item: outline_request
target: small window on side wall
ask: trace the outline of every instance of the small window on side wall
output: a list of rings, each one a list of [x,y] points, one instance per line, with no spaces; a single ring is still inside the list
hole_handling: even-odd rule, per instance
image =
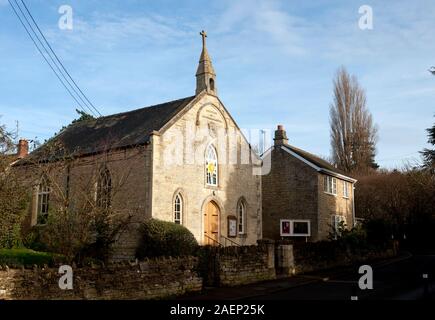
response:
[[[109,209],[111,205],[112,183],[111,175],[109,170],[107,169],[109,168],[103,168],[100,172],[98,177],[96,195],[96,203],[99,208],[105,210]]]
[[[47,177],[43,177],[38,187],[37,206],[37,224],[39,225],[43,225],[47,223],[49,211],[49,206],[50,196],[51,190],[48,181]]]
[[[238,233],[241,234],[245,234],[246,215],[246,207],[243,201],[241,200],[238,205],[237,211],[238,221]]]
[[[345,181],[343,181],[343,197],[345,198],[349,198],[349,183]]]
[[[180,194],[177,194],[174,201],[174,223],[182,225],[183,211],[183,202],[182,198]]]
[[[324,192],[329,194],[336,195],[337,193],[337,179],[333,177],[329,176],[324,176]]]
[[[344,216],[340,215],[332,215],[332,230],[333,238],[336,239],[340,236],[343,230],[346,226],[346,220]]]

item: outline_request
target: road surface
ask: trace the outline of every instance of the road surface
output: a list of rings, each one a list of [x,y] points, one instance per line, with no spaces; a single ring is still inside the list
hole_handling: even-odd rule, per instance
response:
[[[373,271],[373,289],[360,290],[358,286],[358,281],[362,275],[358,273],[359,266],[355,266],[302,275],[244,286],[229,288],[218,288],[207,290],[202,294],[192,296],[182,297],[183,300],[305,300],[350,300],[354,299],[363,300],[418,300],[422,299],[435,300],[435,255],[413,255],[409,253],[402,253],[399,257],[392,259],[371,264]]]

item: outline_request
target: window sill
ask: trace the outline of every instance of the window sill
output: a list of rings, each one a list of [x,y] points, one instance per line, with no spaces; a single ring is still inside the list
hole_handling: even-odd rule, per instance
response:
[[[337,197],[337,194],[332,193],[324,191],[324,193],[332,196]]]
[[[206,184],[205,187],[205,188],[215,190],[219,190],[219,186],[217,185],[210,185]]]
[[[350,197],[348,196],[343,196],[344,199],[350,199]]]

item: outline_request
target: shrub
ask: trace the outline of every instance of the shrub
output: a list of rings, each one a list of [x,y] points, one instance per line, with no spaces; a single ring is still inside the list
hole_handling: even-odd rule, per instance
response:
[[[198,247],[198,243],[192,233],[188,229],[181,225],[170,222],[163,221],[155,219],[151,219],[143,223],[140,228],[141,236],[141,240],[136,252],[136,257],[140,259],[147,257],[168,256],[186,256],[195,254]]]
[[[6,174],[0,174],[0,248],[11,248],[21,246],[21,225],[29,200],[29,198],[25,191],[24,187],[20,184],[12,173],[6,171]],[[0,171],[3,169],[0,163]]]
[[[23,248],[19,248],[15,249],[0,249],[0,264],[12,266],[33,265],[52,265],[59,261],[63,261],[63,257],[60,255],[44,252],[40,252],[29,249]]]
[[[44,240],[42,236],[43,233],[40,226],[33,226],[27,233],[23,239],[23,244],[26,248],[37,251],[48,251],[48,247]]]
[[[102,210],[86,203],[81,206],[77,206],[69,208],[60,206],[49,212],[48,218],[45,225],[33,227],[24,239],[24,246],[36,250],[54,252],[63,255],[67,261],[81,264],[87,259],[93,259],[105,262],[109,260],[112,245],[116,240],[116,236],[125,229],[130,219],[130,215],[113,213],[112,209]]]

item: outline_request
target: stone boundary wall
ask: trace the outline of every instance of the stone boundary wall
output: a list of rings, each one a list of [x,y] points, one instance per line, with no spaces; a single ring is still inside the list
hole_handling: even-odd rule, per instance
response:
[[[218,268],[219,286],[233,286],[258,282],[266,280],[276,279],[275,264],[274,242],[269,242],[259,241],[259,245],[236,247],[237,246],[229,247],[219,248],[218,253]]]
[[[297,244],[261,240],[257,245],[236,247],[204,247],[203,257],[163,258],[146,259],[140,262],[120,262],[105,266],[73,268],[73,290],[61,290],[58,285],[59,280],[62,275],[58,273],[58,268],[11,269],[0,266],[0,300],[7,299],[53,300],[80,299],[97,300],[112,299],[162,299],[202,290],[203,285],[224,286],[228,287],[276,279],[277,274],[285,276],[342,266],[378,259],[388,258],[397,255],[398,247],[394,241],[388,246],[378,250],[358,249],[332,242]]]
[[[73,268],[73,290],[61,290],[57,284],[62,275],[58,273],[58,268],[10,269],[4,266],[0,270],[0,300],[6,299],[47,300],[73,300],[87,299],[91,300],[118,299],[160,299],[202,290],[202,280],[195,271],[199,260],[194,257],[186,257],[182,258],[170,258],[152,259],[134,263],[121,263],[110,265],[106,267],[93,267]]]
[[[290,273],[297,274],[338,267],[346,266],[358,263],[362,263],[382,259],[392,258],[398,254],[398,242],[391,242],[383,248],[374,249],[351,248],[348,246],[340,246],[333,242],[324,242],[310,243],[295,245],[294,244],[292,249],[293,269]]]

